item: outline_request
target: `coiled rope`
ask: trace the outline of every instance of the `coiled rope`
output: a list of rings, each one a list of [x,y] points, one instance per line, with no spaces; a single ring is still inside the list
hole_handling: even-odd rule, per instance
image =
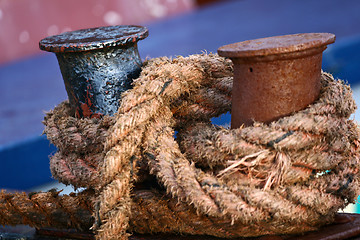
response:
[[[252,126],[232,130],[212,125],[210,119],[229,111],[231,107],[232,65],[229,60],[210,54],[204,54],[172,59],[164,58],[151,59],[145,63],[141,75],[134,83],[134,88],[124,93],[118,113],[113,117],[106,116],[101,119],[77,119],[69,115],[69,105],[65,101],[45,116],[45,132],[52,143],[58,147],[58,151],[50,160],[52,175],[61,182],[88,189],[76,195],[59,196],[57,192],[26,194],[0,192],[0,224],[15,224],[24,223],[37,227],[49,226],[63,228],[88,229],[92,223],[98,239],[126,239],[131,231],[143,233],[173,232],[191,234],[203,234],[221,237],[258,236],[268,234],[293,234],[316,229],[333,221],[334,214],[340,209],[353,202],[359,194],[359,131],[357,126],[349,117],[356,109],[350,87],[322,72],[322,88],[319,100],[307,108],[269,124],[256,123]],[[60,223],[56,223],[56,213],[62,216]]]

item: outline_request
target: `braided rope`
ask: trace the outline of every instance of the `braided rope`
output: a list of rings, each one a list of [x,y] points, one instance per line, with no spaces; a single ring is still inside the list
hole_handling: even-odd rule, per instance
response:
[[[101,119],[77,119],[70,116],[68,103],[62,104],[49,113],[45,119],[45,134],[60,149],[51,159],[51,169],[54,177],[65,183],[96,190],[90,197],[95,200],[95,226],[98,239],[127,239],[127,230],[143,233],[150,232],[174,232],[211,235],[221,237],[256,236],[267,234],[288,234],[314,230],[332,221],[335,213],[349,203],[354,202],[359,193],[359,131],[355,123],[348,119],[356,107],[349,87],[326,73],[322,73],[322,92],[318,101],[305,109],[267,125],[256,123],[252,126],[232,130],[211,125],[209,119],[231,110],[232,65],[229,60],[211,54],[180,57],[175,59],[159,58],[147,61],[139,78],[135,80],[133,89],[124,93],[119,111],[115,117],[105,117]],[[15,224],[28,219],[24,213],[10,221],[13,212],[1,211],[4,220],[1,224]],[[0,209],[8,209],[9,202],[2,200],[21,196],[26,199],[27,195],[11,194],[6,197],[0,195]],[[88,222],[80,223],[74,219],[69,219],[69,226],[83,230],[89,226]],[[94,211],[74,204],[86,217]],[[32,225],[40,227],[44,221]],[[175,130],[178,136],[174,140]],[[75,199],[79,196],[68,196]]]

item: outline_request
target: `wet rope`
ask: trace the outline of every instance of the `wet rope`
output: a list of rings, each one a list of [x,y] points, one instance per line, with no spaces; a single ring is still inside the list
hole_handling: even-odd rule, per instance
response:
[[[332,222],[335,213],[354,201],[359,194],[359,133],[357,125],[349,118],[356,108],[350,87],[322,72],[322,88],[319,100],[307,108],[269,124],[256,123],[251,126],[232,130],[210,124],[210,119],[231,110],[232,63],[228,60],[212,54],[181,57],[175,59],[161,58],[151,59],[145,63],[141,75],[134,83],[134,88],[124,93],[118,113],[113,117],[106,116],[101,119],[77,119],[69,115],[70,106],[65,101],[45,116],[45,134],[58,147],[58,151],[51,159],[51,170],[54,177],[64,183],[89,189],[81,193],[86,204],[78,200],[78,195],[49,197],[35,204],[30,201],[37,195],[13,194],[3,192],[0,196],[1,224],[16,224],[24,222],[37,227],[48,224],[61,228],[68,227],[87,229],[91,221],[98,239],[126,239],[131,231],[142,233],[174,232],[186,234],[205,234],[221,237],[258,236],[268,234],[293,234],[316,229],[325,224]],[[81,212],[85,218],[69,216],[67,224],[54,224],[52,216],[43,213],[58,210],[64,209],[66,216],[73,211]],[[55,204],[63,198],[74,199],[73,209],[68,209],[66,204]],[[33,212],[42,212],[44,221],[30,222],[37,215],[26,212],[27,207]],[[33,207],[47,205],[43,203],[48,203],[49,209]],[[20,214],[17,206],[24,206]],[[12,206],[12,211],[4,211]],[[17,214],[17,218],[10,217]]]

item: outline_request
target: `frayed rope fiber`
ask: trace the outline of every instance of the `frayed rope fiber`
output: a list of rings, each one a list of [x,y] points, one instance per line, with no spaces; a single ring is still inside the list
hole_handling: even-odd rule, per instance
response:
[[[133,89],[124,92],[118,113],[113,117],[105,116],[101,119],[78,119],[71,116],[69,104],[65,101],[45,116],[45,132],[50,141],[58,147],[58,152],[49,160],[53,177],[64,183],[88,189],[79,194],[60,196],[56,193],[13,194],[0,192],[0,224],[14,224],[25,223],[38,227],[50,225],[61,228],[88,229],[91,222],[98,239],[127,239],[130,232],[200,234],[231,238],[283,234],[294,234],[317,229],[321,226],[332,222],[336,211],[355,201],[359,193],[359,127],[349,118],[356,108],[349,86],[333,78],[330,74],[322,73],[320,99],[303,110],[268,124],[255,123],[249,127],[230,129],[212,125],[210,119],[231,110],[231,95],[233,68],[230,60],[211,54],[204,54],[170,59],[163,57],[145,61],[140,77],[134,81]],[[55,210],[62,216],[57,224]],[[72,204],[60,204],[65,201]]]

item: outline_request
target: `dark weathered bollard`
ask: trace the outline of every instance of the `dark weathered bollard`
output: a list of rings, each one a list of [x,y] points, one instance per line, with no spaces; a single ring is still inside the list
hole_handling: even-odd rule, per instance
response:
[[[69,32],[45,38],[40,41],[39,45],[42,50],[56,53],[73,113],[77,117],[98,117],[104,114],[113,115],[117,110],[122,92],[130,88],[132,80],[138,77],[141,70],[142,63],[137,48],[137,41],[148,37],[148,30],[142,26],[129,26],[112,26],[86,29]]]
[[[302,34],[287,35],[257,39],[222,46],[218,50],[219,55],[231,58],[234,64],[234,78],[232,94],[232,107],[231,128],[237,128],[244,124],[246,126],[250,125],[255,121],[263,122],[267,123],[305,108],[319,97],[320,87],[322,53],[328,45],[335,41],[335,35],[328,33],[306,33]]]

